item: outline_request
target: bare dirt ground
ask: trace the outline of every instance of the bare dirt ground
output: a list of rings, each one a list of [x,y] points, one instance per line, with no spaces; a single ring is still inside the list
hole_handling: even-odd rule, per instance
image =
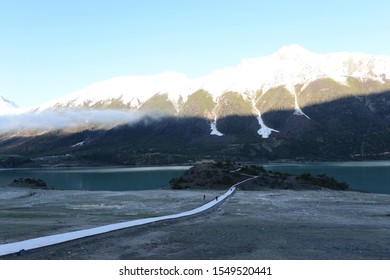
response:
[[[226,201],[212,210],[194,217],[131,228],[30,251],[20,256],[16,254],[3,257],[1,259],[97,259],[101,260],[112,259],[386,259],[390,259],[390,195],[371,194],[325,190],[313,191],[266,190],[262,191],[239,191]],[[0,244],[29,238],[149,216],[164,215],[192,209],[204,203],[203,194],[208,200],[218,195],[218,191],[176,191],[166,190],[127,192],[88,192],[40,190],[31,195],[31,190],[16,190],[3,189],[0,201]]]

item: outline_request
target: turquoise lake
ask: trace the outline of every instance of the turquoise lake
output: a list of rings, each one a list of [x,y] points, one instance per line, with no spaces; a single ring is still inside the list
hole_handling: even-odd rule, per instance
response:
[[[350,189],[365,192],[379,193],[386,194],[390,194],[390,161],[367,161],[363,162],[336,162],[314,163],[272,164],[262,165],[268,170],[295,174],[297,175],[306,172],[317,175],[325,173],[326,174],[333,177],[339,181],[343,181],[349,184]]]
[[[0,186],[7,185],[15,179],[23,177],[28,177],[39,178],[43,180],[51,187],[56,189],[79,190],[100,190],[117,191],[138,190],[157,189],[166,186],[172,178],[181,176],[190,166],[171,166],[167,167],[151,167],[129,168],[81,168],[59,169],[0,169]],[[365,192],[390,194],[390,161],[368,161],[366,162],[340,162],[318,163],[268,164],[263,165],[267,170],[298,174],[306,172],[313,174],[326,174],[349,184],[350,189]]]
[[[166,186],[172,178],[181,176],[190,167],[186,166],[172,166],[168,167],[151,167],[129,168],[82,168],[60,169],[0,169],[0,186],[8,185],[15,179],[26,177],[38,178],[44,180],[48,186],[56,189],[77,190],[96,190],[119,191],[140,190],[157,189]]]

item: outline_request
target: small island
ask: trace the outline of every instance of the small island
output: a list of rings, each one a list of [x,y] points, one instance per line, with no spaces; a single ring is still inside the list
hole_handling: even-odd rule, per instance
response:
[[[20,178],[18,179],[14,179],[12,183],[10,183],[10,186],[13,187],[22,187],[33,188],[48,189],[47,183],[42,180],[43,179],[31,178]]]
[[[173,189],[225,189],[252,176],[254,179],[244,184],[240,185],[240,189],[245,190],[287,189],[294,190],[318,190],[323,189],[344,190],[348,190],[348,184],[344,182],[339,182],[333,178],[325,174],[317,175],[312,175],[309,173],[303,173],[299,175],[294,175],[286,173],[268,171],[261,166],[251,165],[241,165],[230,162],[204,162],[195,165],[184,173],[181,177],[172,179],[169,186]]]

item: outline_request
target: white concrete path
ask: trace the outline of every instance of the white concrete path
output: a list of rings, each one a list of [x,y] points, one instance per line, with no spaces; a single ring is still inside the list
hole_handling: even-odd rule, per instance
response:
[[[212,201],[192,210],[176,214],[147,218],[113,224],[82,230],[47,236],[11,243],[0,245],[0,256],[21,252],[21,250],[30,250],[40,248],[65,242],[101,234],[113,231],[160,221],[181,218],[197,214],[207,210],[220,203],[235,192],[237,186],[255,178],[253,177],[242,181],[234,185],[225,193]]]

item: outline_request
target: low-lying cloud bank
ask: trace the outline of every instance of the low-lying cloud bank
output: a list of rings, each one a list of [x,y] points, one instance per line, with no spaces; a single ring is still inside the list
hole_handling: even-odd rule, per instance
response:
[[[126,124],[131,124],[137,122],[142,118],[142,114],[116,110],[74,110],[52,111],[46,110],[48,111],[36,112],[29,112],[1,115],[0,116],[0,132],[4,133],[13,131],[34,130],[46,130],[63,129],[91,124],[103,125]]]

